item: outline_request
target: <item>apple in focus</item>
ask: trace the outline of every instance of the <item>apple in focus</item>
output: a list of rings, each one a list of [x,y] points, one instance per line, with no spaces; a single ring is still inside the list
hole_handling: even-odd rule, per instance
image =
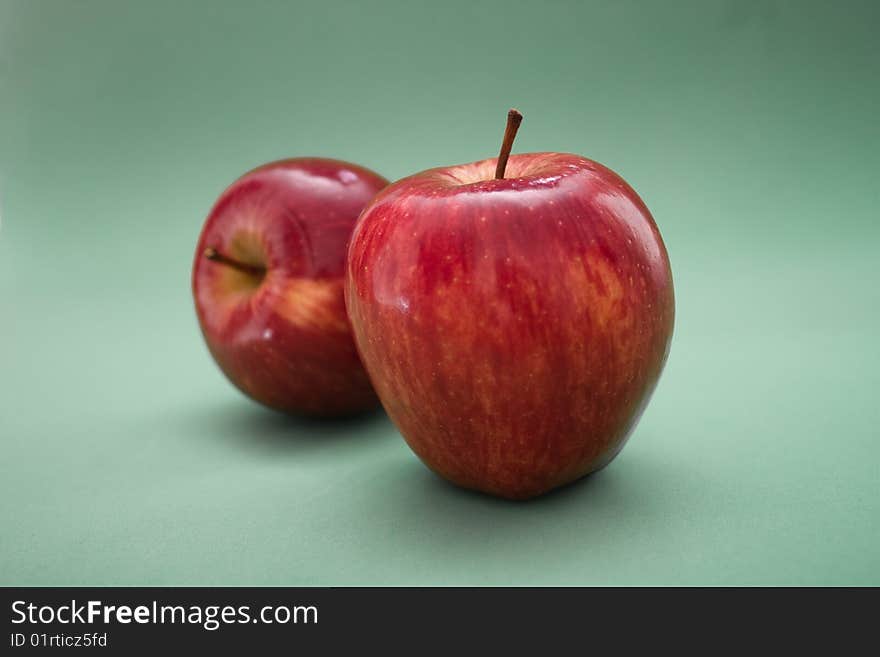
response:
[[[666,249],[650,212],[634,190],[610,169],[579,155],[549,152],[504,156],[506,169],[495,159],[425,171],[393,183],[370,202],[359,219],[349,244],[345,299],[360,355],[386,411],[414,452],[435,472],[461,486],[512,499],[530,498],[575,480],[608,464],[622,448],[655,388],[669,351],[674,315],[673,285]]]
[[[388,181],[367,169],[346,162],[319,158],[296,158],[267,164],[245,174],[224,191],[210,212],[199,238],[192,269],[192,287],[199,324],[210,352],[226,377],[246,395],[269,407],[286,412],[322,416],[349,415],[379,406],[377,399],[359,359],[345,311],[343,294],[345,255],[352,228],[363,207]]]

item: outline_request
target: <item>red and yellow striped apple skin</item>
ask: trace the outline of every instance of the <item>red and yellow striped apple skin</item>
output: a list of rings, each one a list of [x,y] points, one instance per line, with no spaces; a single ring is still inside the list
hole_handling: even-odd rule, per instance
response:
[[[345,312],[343,290],[346,247],[357,217],[366,204],[388,181],[367,169],[346,162],[319,158],[298,158],[271,163],[245,174],[222,194],[208,216],[197,245],[192,272],[192,285],[198,319],[210,352],[228,379],[249,397],[271,408],[292,413],[323,416],[347,415],[378,407],[379,403],[359,359]],[[265,267],[265,277],[260,281],[204,256],[206,247],[248,264]]]
[[[619,452],[649,399],[667,358],[674,322],[674,294],[668,256],[657,227],[642,200],[619,176],[597,163],[571,154],[537,153],[511,157],[505,179],[491,180],[496,160],[423,172],[395,183],[378,195],[362,213],[349,244],[346,304],[360,354],[383,405],[411,448],[432,470],[461,486],[516,500],[536,496],[605,466]]]

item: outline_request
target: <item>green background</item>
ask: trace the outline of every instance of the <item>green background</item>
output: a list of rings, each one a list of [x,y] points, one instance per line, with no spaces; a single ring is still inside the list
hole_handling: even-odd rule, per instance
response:
[[[878,3],[729,2],[420,2],[0,2],[0,584],[880,584],[880,516],[878,196],[880,169]],[[510,105],[526,114],[516,151],[559,150],[583,153],[617,170],[637,189],[653,212],[671,253],[677,296],[677,326],[668,366],[652,402],[626,449],[608,469],[570,488],[531,503],[509,503],[455,489],[425,470],[382,414],[353,422],[317,423],[283,418],[246,401],[221,377],[201,341],[189,293],[190,262],[201,223],[218,193],[240,173],[267,160],[307,153],[351,159],[394,179],[425,168],[494,156]]]

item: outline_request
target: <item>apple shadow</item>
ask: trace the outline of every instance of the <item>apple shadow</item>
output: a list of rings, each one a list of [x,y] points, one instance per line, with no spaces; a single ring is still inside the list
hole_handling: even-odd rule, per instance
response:
[[[645,452],[624,450],[613,462],[601,470],[544,495],[525,501],[511,501],[456,487],[426,468],[414,458],[395,458],[381,465],[384,486],[377,495],[360,501],[365,518],[394,517],[389,524],[394,542],[405,547],[424,568],[425,583],[446,571],[442,584],[485,584],[502,585],[525,581],[564,585],[584,581],[578,571],[587,564],[600,562],[623,546],[649,540],[674,513],[675,475]],[[553,560],[549,568],[544,558]]]
[[[355,415],[338,418],[319,418],[288,415],[242,400],[231,403],[213,405],[191,414],[188,420],[199,428],[194,434],[214,445],[226,445],[268,458],[309,455],[331,455],[335,452],[345,453],[371,446],[396,434],[392,424],[381,408]]]
[[[409,477],[417,480],[415,485],[419,487],[426,500],[433,508],[437,508],[436,503],[441,502],[449,506],[462,504],[475,505],[481,508],[492,508],[504,513],[515,514],[521,513],[528,514],[531,509],[543,508],[554,509],[563,508],[570,504],[578,504],[578,499],[590,495],[590,490],[597,487],[608,487],[613,477],[607,477],[610,464],[602,469],[536,497],[523,500],[515,500],[498,497],[479,491],[460,487],[447,481],[442,477],[426,467],[417,468],[417,472],[409,472]]]

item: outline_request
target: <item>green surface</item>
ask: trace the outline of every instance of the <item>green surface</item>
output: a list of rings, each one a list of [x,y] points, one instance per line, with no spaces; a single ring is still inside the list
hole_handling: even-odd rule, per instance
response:
[[[878,52],[878,3],[758,2],[417,2],[377,3],[0,2],[0,584],[880,584],[880,351]],[[189,296],[189,266],[200,224],[218,193],[245,169],[282,156],[313,154],[349,158],[395,178],[424,168],[493,156],[511,104],[526,114],[516,150],[566,150],[587,155],[621,172],[651,207],[671,253],[677,296],[677,327],[668,366],[650,406],[625,450],[608,469],[577,485],[531,503],[513,504],[459,491],[436,478],[419,463],[384,416],[340,424],[303,423],[277,416],[246,401],[220,376],[201,341]]]

